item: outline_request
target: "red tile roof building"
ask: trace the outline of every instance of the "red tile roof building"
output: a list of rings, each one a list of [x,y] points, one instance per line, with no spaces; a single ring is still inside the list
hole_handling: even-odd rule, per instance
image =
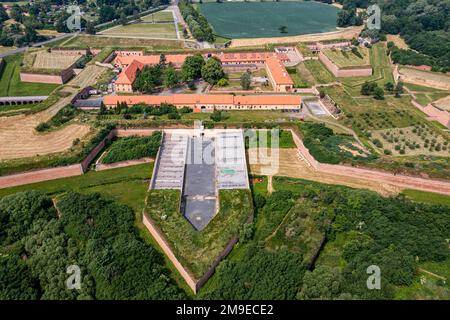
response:
[[[300,96],[294,95],[237,95],[219,94],[215,95],[211,94],[176,94],[169,96],[140,95],[132,96],[121,96],[115,95],[105,96],[103,102],[107,108],[115,108],[119,102],[126,102],[128,106],[140,104],[151,105],[159,105],[163,103],[172,104],[179,108],[188,107],[192,109],[196,112],[204,111],[223,110],[299,110],[301,105],[301,100]]]
[[[265,67],[270,81],[273,87],[275,92],[289,92],[293,87],[293,82],[286,69],[282,63],[290,61],[288,57],[285,53],[263,52],[254,52],[226,53],[221,53],[212,55],[220,59],[223,66],[243,68],[251,65],[255,65],[261,67]],[[137,70],[142,68],[146,65],[154,65],[160,63],[160,55],[140,55],[140,52],[122,52],[116,57],[115,64],[123,69],[115,83],[115,91],[122,92],[133,92],[132,85],[135,79]],[[165,55],[166,63],[171,63],[176,68],[180,68],[189,54],[174,54],[172,55]]]

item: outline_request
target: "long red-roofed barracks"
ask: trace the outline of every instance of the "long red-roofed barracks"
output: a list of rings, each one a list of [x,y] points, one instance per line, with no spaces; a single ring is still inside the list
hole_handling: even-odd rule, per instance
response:
[[[285,53],[265,52],[243,52],[241,53],[221,53],[212,55],[219,59],[224,67],[233,68],[244,68],[248,66],[265,67],[270,81],[273,87],[276,92],[290,92],[294,84],[283,63],[289,61],[288,57]],[[123,69],[115,83],[115,91],[120,92],[133,92],[132,85],[135,79],[137,70],[142,68],[146,65],[154,65],[160,63],[160,55],[141,55],[140,52],[126,52],[126,54],[118,52],[115,64]],[[180,68],[189,54],[171,54],[165,55],[166,63],[170,63],[176,68]]]
[[[126,102],[128,106],[140,104],[151,105],[160,105],[164,103],[175,105],[177,108],[188,107],[197,112],[219,110],[300,110],[301,104],[301,97],[296,95],[231,95],[225,94],[221,95],[203,94],[176,94],[169,96],[154,96],[150,95],[128,96],[119,96],[115,95],[105,96],[103,102],[107,108],[112,108],[116,107],[118,103]]]

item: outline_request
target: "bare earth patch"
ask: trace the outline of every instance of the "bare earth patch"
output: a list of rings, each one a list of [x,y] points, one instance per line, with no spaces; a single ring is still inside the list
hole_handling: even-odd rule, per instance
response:
[[[327,184],[342,185],[355,188],[363,188],[372,190],[384,195],[392,195],[400,192],[401,188],[392,185],[356,177],[342,176],[337,173],[333,174],[316,171],[307,165],[305,161],[300,160],[297,149],[293,148],[291,149],[279,149],[279,169],[275,176],[282,176],[305,179],[308,180],[315,181]],[[250,173],[258,175],[262,174],[261,170],[262,166],[257,164],[250,164]],[[262,153],[265,153],[264,148]]]

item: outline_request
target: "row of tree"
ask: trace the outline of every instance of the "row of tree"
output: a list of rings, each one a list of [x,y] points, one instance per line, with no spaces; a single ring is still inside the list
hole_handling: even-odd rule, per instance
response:
[[[193,37],[199,41],[214,42],[215,37],[214,36],[213,31],[206,18],[193,7],[191,3],[187,0],[181,0],[178,4],[179,8],[184,19],[188,25]]]

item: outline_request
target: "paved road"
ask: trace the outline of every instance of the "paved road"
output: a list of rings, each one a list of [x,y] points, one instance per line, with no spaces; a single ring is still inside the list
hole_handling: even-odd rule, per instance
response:
[[[19,48],[0,54],[0,58],[1,58],[12,55],[18,53],[24,52],[26,50],[31,47],[38,47],[44,45],[63,39],[73,36],[78,34],[78,32],[74,32],[76,33],[63,34],[65,35],[60,36],[47,40],[30,45],[32,46],[27,46]]]

